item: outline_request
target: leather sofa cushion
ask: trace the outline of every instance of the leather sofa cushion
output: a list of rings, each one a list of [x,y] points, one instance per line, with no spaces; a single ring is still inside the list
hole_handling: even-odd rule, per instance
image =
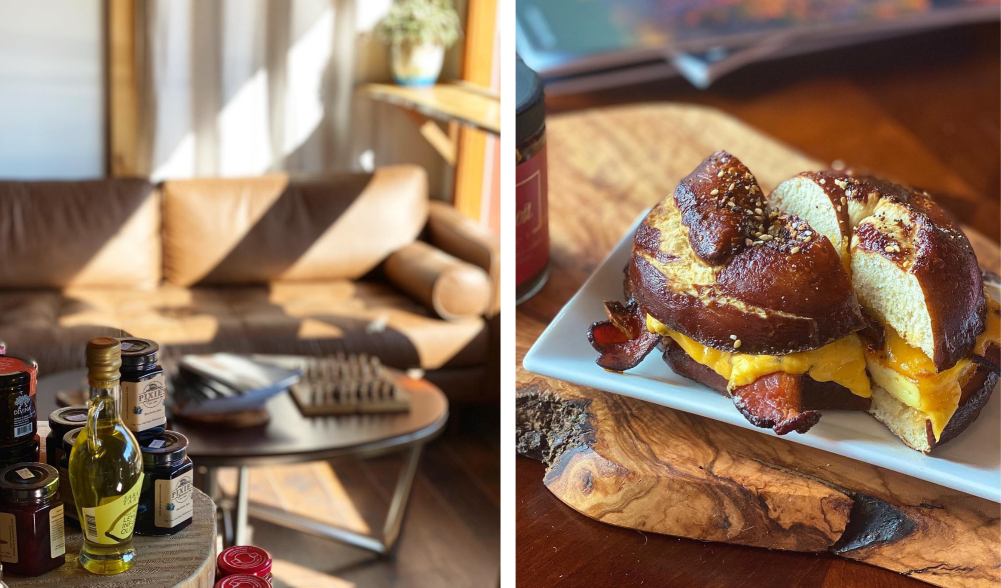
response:
[[[421,241],[417,241],[391,254],[384,263],[383,270],[388,280],[405,292],[421,302],[438,316],[447,320],[453,320],[485,315],[492,301],[493,288],[490,278],[485,271],[474,265],[462,261]]]
[[[92,336],[128,334],[158,341],[169,356],[212,351],[322,355],[340,352],[363,352],[376,355],[393,367],[430,369],[483,365],[490,347],[485,320],[478,318],[450,322],[431,317],[423,306],[381,282],[335,280],[311,283],[283,283],[254,287],[211,287],[188,289],[170,285],[151,292],[129,292],[118,289],[72,288],[61,294],[50,292],[0,292],[0,333],[11,354],[31,356],[38,360],[43,373],[82,366],[84,345]]]
[[[132,179],[60,182],[50,181],[26,182],[0,180],[0,290],[22,288],[60,288],[76,286],[97,286],[135,289],[156,287],[161,279],[160,201],[158,192],[146,180]]]
[[[416,166],[383,167],[373,174],[333,174],[297,180],[282,174],[243,179],[201,179],[164,182],[164,273],[167,281],[177,286],[263,284],[275,281],[304,281],[359,278],[369,272],[392,252],[413,241],[426,223],[428,213],[427,180],[425,170]]]

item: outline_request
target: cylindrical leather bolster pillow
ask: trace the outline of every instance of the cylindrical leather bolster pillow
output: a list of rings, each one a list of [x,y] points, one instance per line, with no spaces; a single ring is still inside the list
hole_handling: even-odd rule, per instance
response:
[[[449,320],[483,315],[489,306],[492,290],[490,278],[482,269],[445,253],[423,242],[417,241],[396,251],[385,260],[383,268],[387,279],[401,290],[420,301],[441,318]]]

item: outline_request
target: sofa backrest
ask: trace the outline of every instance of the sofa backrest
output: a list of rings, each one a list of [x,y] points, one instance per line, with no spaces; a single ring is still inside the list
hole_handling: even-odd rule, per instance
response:
[[[314,176],[299,180],[280,174],[242,179],[203,179],[167,181],[162,184],[163,210],[164,276],[167,281],[180,286],[265,283],[277,281],[302,281],[326,279],[355,279],[367,273],[393,252],[416,239],[428,219],[427,175],[421,167],[405,165],[381,168],[373,174],[333,174]]]
[[[82,287],[152,288],[161,282],[160,202],[158,193],[148,181],[137,179],[108,179],[91,181],[0,181],[0,289],[20,289]]]

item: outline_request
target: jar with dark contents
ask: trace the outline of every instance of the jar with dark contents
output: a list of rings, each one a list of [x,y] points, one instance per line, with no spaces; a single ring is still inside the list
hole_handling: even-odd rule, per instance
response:
[[[536,74],[518,57],[516,69],[516,141],[517,153],[516,176],[516,267],[515,271],[516,293],[516,304],[520,304],[535,294],[544,286],[549,274],[550,246],[548,216],[548,185],[544,95],[542,83]]]
[[[135,526],[135,532],[144,535],[168,535],[177,533],[191,524],[193,513],[193,463],[186,455],[188,440],[183,434],[167,430],[140,441],[144,467],[144,477]]]
[[[62,442],[61,457],[58,466],[58,470],[60,481],[60,495],[65,505],[64,514],[66,523],[76,528],[80,528],[79,518],[69,478],[69,461],[71,453],[77,437],[84,428],[80,427],[67,432],[63,437]]]
[[[37,416],[33,395],[35,378],[33,373],[23,361],[13,357],[0,357],[0,447],[7,447],[22,444],[35,437],[37,430]]]
[[[39,443],[33,438],[19,444],[6,447],[0,447],[0,469],[13,464],[38,461]]]
[[[261,548],[253,546],[233,546],[222,551],[217,558],[217,580],[234,575],[247,575],[259,577],[267,581],[270,586],[272,579],[272,559],[269,553]]]
[[[65,537],[63,517],[64,506],[59,496],[59,476],[57,470],[50,465],[39,463],[23,463],[9,466],[0,471],[0,560],[3,564],[4,571],[20,576],[38,576],[59,567],[65,563]]]
[[[49,432],[45,440],[45,462],[58,469],[63,455],[63,438],[70,431],[84,426],[88,415],[88,406],[72,406],[58,409],[50,413],[48,418]]]
[[[136,436],[140,443],[144,437],[152,437],[162,432],[166,422],[166,381],[163,368],[158,364],[159,345],[153,341],[136,338],[122,338],[121,343],[121,413],[123,422]]]

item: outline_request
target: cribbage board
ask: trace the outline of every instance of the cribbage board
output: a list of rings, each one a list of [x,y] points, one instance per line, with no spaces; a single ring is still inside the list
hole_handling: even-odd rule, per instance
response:
[[[291,395],[304,416],[316,416],[359,413],[402,412],[410,409],[410,396],[397,382],[402,373],[383,366],[378,358],[365,355],[341,355],[334,356],[298,358],[298,368],[304,370],[301,380],[290,388]]]

